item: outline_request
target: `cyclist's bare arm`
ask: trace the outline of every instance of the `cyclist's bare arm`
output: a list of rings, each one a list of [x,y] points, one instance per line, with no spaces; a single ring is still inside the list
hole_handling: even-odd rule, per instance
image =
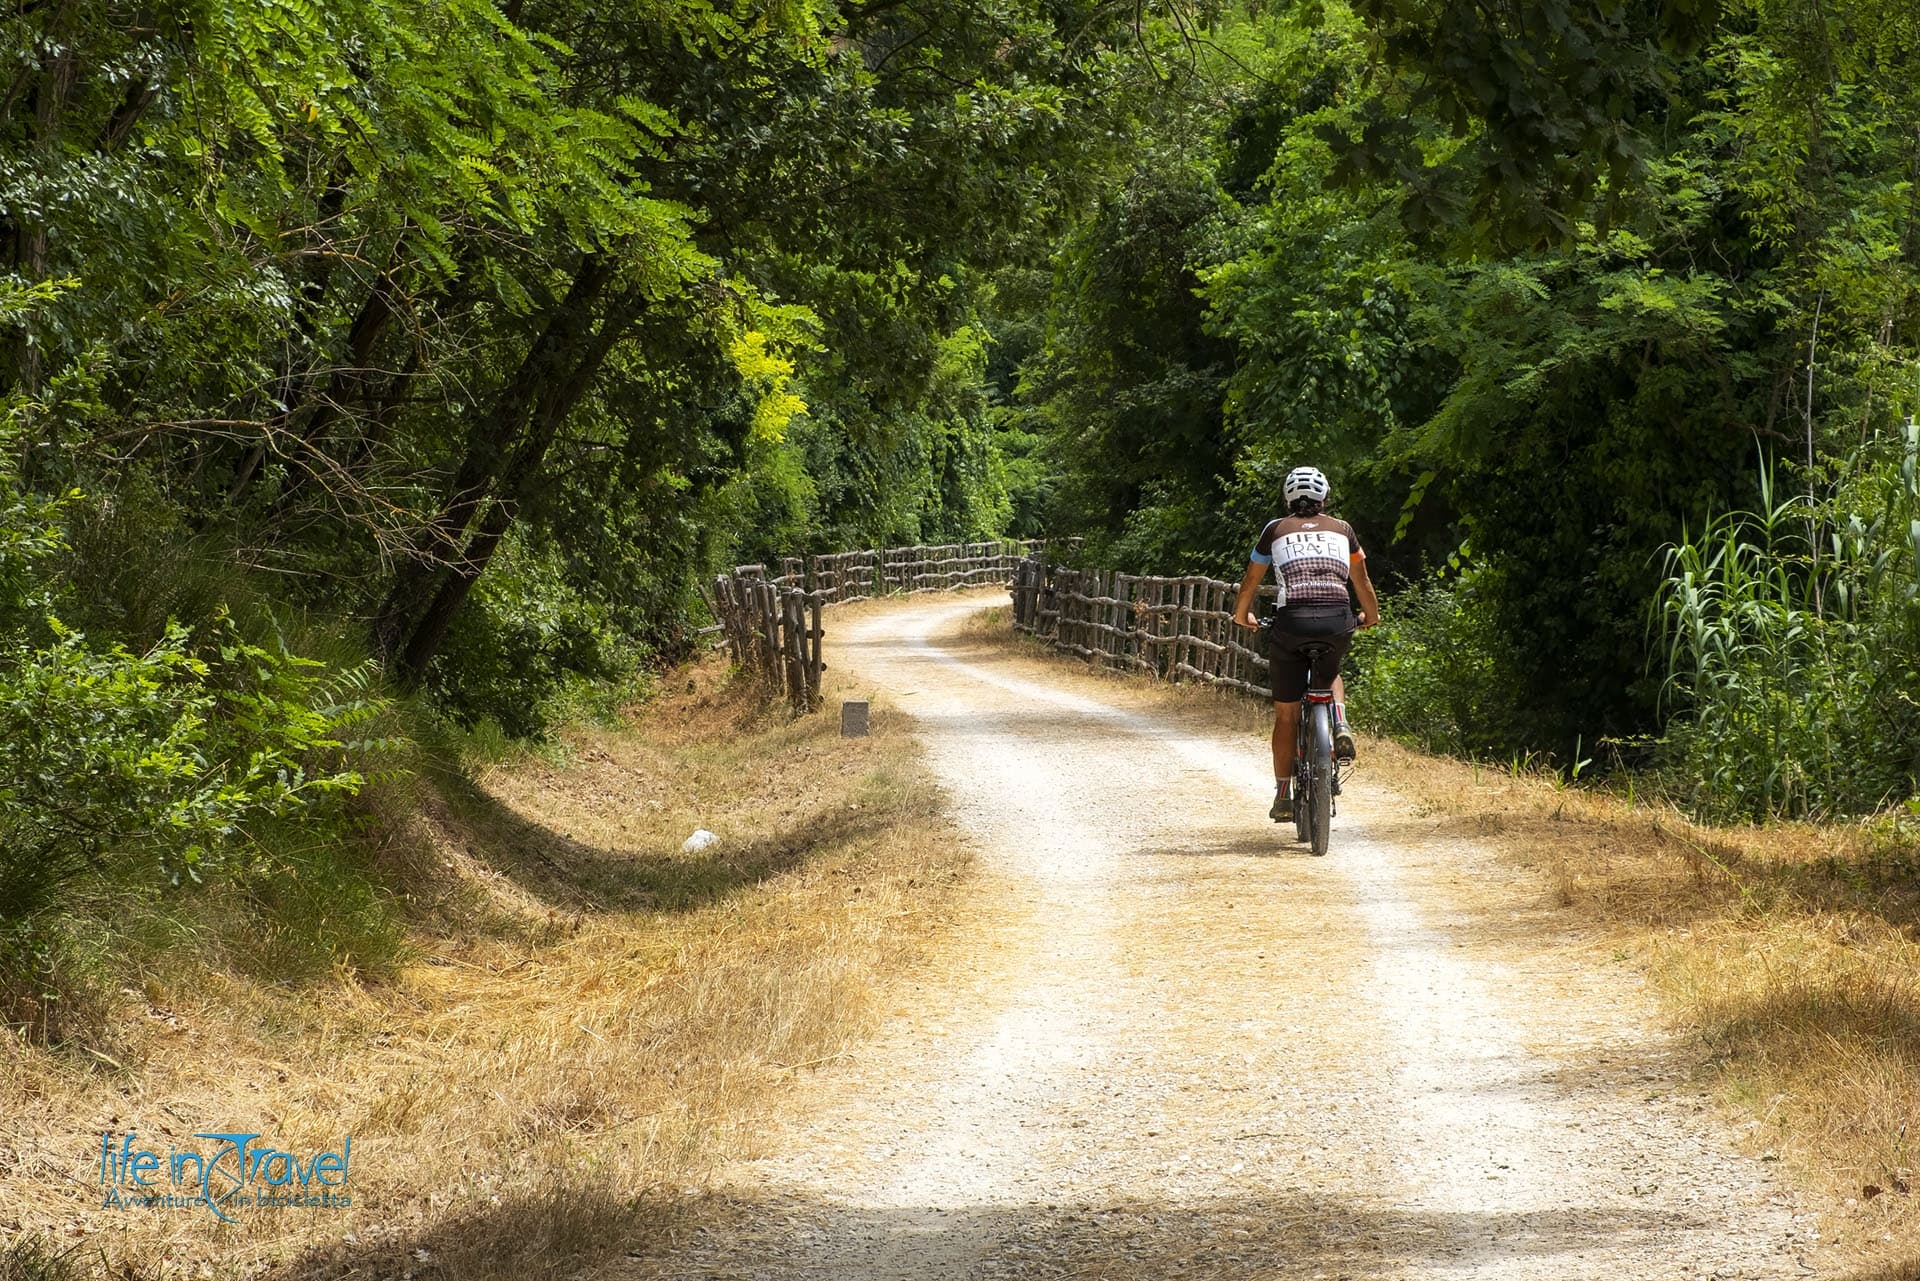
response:
[[[1240,585],[1234,611],[1234,621],[1243,628],[1257,629],[1259,625],[1251,612],[1258,587],[1266,575],[1268,565],[1258,561],[1250,561]]]
[[[1355,555],[1350,558],[1351,580],[1361,606],[1360,627],[1365,628],[1376,626],[1380,620],[1379,602],[1368,572],[1364,556]]]

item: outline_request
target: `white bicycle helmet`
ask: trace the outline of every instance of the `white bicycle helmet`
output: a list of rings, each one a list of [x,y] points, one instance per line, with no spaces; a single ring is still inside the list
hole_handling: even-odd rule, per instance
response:
[[[1294,469],[1286,476],[1284,484],[1284,499],[1289,508],[1297,499],[1308,499],[1324,504],[1331,489],[1327,477],[1315,467],[1303,466]]]

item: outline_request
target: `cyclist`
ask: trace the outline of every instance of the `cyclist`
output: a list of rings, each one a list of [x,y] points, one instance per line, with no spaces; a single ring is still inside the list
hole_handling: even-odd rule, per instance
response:
[[[1330,487],[1326,476],[1316,468],[1302,465],[1288,474],[1283,485],[1288,514],[1267,524],[1260,533],[1239,589],[1233,620],[1244,628],[1259,628],[1252,611],[1258,587],[1273,564],[1284,598],[1270,642],[1270,682],[1275,708],[1272,750],[1277,793],[1269,817],[1282,822],[1294,818],[1291,784],[1301,702],[1312,678],[1330,680],[1335,696],[1335,750],[1342,760],[1354,758],[1354,742],[1344,714],[1344,686],[1338,674],[1356,627],[1373,627],[1380,621],[1378,599],[1367,572],[1364,553],[1350,525],[1324,513]],[[1298,647],[1308,641],[1327,645],[1326,670],[1311,671]],[[1356,617],[1348,585],[1361,605]]]

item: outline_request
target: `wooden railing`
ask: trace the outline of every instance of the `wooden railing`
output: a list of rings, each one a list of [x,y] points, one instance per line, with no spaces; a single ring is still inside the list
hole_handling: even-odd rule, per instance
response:
[[[824,608],[883,595],[938,591],[1010,581],[1017,568],[1044,545],[1036,541],[1001,540],[992,542],[872,549],[807,557],[782,557],[777,566],[745,565],[715,578],[708,603],[738,667],[756,672],[771,695],[784,697],[799,711],[812,710],[820,705]]]
[[[1004,540],[989,542],[856,551],[806,558],[807,585],[826,594],[827,603],[844,603],[887,594],[937,591],[1009,581],[1016,565],[1041,545],[1034,541]],[[801,561],[788,557],[786,574],[791,578]]]
[[[715,578],[710,604],[725,636],[736,668],[757,672],[763,688],[776,696],[783,695],[797,710],[810,710],[819,705],[824,630],[820,616],[824,602],[818,593],[785,586],[781,578],[767,579],[763,565],[747,565]]]
[[[1116,668],[1144,671],[1172,681],[1194,679],[1269,699],[1268,662],[1255,634],[1235,626],[1230,617],[1239,585],[1205,577],[1154,577],[1054,565],[1035,555],[1019,563],[1011,583],[1014,628],[1062,649]],[[1278,593],[1267,583],[1259,590],[1262,601],[1271,601]]]

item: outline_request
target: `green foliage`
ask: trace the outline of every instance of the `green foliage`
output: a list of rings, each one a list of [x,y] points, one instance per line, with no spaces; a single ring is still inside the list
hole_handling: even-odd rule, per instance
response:
[[[1920,584],[1915,571],[1920,548],[1920,428],[1910,422],[1897,450],[1869,450],[1855,461],[1832,503],[1814,506],[1802,495],[1775,501],[1768,485],[1759,511],[1724,513],[1671,549],[1660,603],[1670,687],[1678,713],[1669,724],[1665,763],[1676,787],[1696,812],[1716,818],[1823,817],[1868,812],[1913,795],[1920,775]]]
[[[1217,477],[1232,449],[1223,425],[1222,394],[1229,352],[1207,329],[1195,263],[1208,260],[1223,200],[1207,167],[1175,140],[1149,157],[1065,243],[1045,345],[1022,371],[1022,393],[1039,402],[1058,474],[1050,514],[1055,523],[1118,541],[1131,566],[1145,571],[1177,569],[1183,552],[1214,550],[1225,531],[1173,520],[1173,515],[1218,495]],[[1162,539],[1123,538],[1128,513],[1143,508],[1166,509],[1142,518]]]
[[[753,521],[755,541],[741,545],[754,561],[779,553],[988,539],[1002,535],[1012,514],[1007,475],[989,403],[986,377],[989,337],[984,327],[973,323],[933,341],[926,375],[911,406],[862,405],[844,392],[817,396],[809,419],[796,426],[792,452],[771,462],[756,479],[775,481],[784,506],[763,506],[761,518]]]
[[[1453,578],[1423,577],[1382,602],[1382,624],[1356,636],[1350,694],[1352,713],[1362,726],[1433,751],[1477,757],[1504,754],[1520,737],[1524,708],[1514,700],[1509,657],[1476,594],[1484,585],[1484,573],[1470,568]]]
[[[13,474],[0,466],[0,720],[0,918],[18,926],[46,908],[60,888],[81,874],[163,880],[174,885],[227,875],[251,825],[296,813],[358,788],[363,778],[322,758],[344,745],[338,735],[378,710],[370,701],[338,702],[317,671],[323,665],[250,641],[222,614],[198,629],[170,619],[152,643],[138,652],[116,642],[98,643],[60,621],[65,587],[50,571],[65,544],[61,522],[79,498],[37,499],[22,493]]]
[[[1335,476],[1336,509],[1359,528],[1378,565],[1410,568],[1458,543],[1457,534],[1424,519],[1404,549],[1387,543],[1417,470],[1397,456],[1396,431],[1431,414],[1446,371],[1414,310],[1433,271],[1417,263],[1396,214],[1397,188],[1352,192],[1329,186],[1338,160],[1318,132],[1324,124],[1348,120],[1367,92],[1365,34],[1342,6],[1325,6],[1317,24],[1293,15],[1236,18],[1221,36],[1232,60],[1207,68],[1157,124],[1141,166],[1067,245],[1056,280],[1045,350],[1025,364],[1022,387],[1058,461],[1049,511],[1056,531],[1088,534],[1094,552],[1117,564],[1165,572],[1236,572],[1258,527],[1279,512],[1279,480],[1309,458]]]
[[[1650,136],[1673,107],[1677,66],[1711,37],[1725,7],[1720,0],[1640,0],[1595,6],[1570,0],[1533,0],[1525,5],[1491,6],[1448,0],[1356,0],[1376,48],[1405,78],[1401,85],[1366,102],[1353,130],[1327,129],[1326,135],[1344,150],[1343,175],[1358,181],[1392,178],[1408,184],[1407,219],[1411,229],[1447,235],[1466,224],[1498,245],[1578,240],[1578,220],[1589,215],[1604,223],[1614,213],[1655,146]],[[1463,144],[1440,161],[1420,145],[1424,124],[1429,121]]]
[[[1917,33],[1912,7],[1865,0],[1815,8],[1770,2],[1510,7],[1362,1],[1229,11],[1219,23],[1217,57],[1200,56],[1145,118],[1140,166],[1120,174],[1083,231],[1063,242],[1042,349],[1024,360],[1015,420],[1052,450],[1048,533],[1086,535],[1093,554],[1129,568],[1235,576],[1254,530],[1279,511],[1278,480],[1302,461],[1331,473],[1335,511],[1359,529],[1377,583],[1415,583],[1401,605],[1420,619],[1409,635],[1377,638],[1382,660],[1441,652],[1432,639],[1464,627],[1473,653],[1496,656],[1506,695],[1426,713],[1409,697],[1382,716],[1424,740],[1504,753],[1659,732],[1668,654],[1651,644],[1643,619],[1662,586],[1661,550],[1751,493],[1756,445],[1823,510],[1857,490],[1848,459],[1915,408],[1913,316],[1920,313],[1920,238],[1914,235]],[[1475,574],[1444,609],[1417,575],[1462,543],[1474,547]],[[1408,659],[1397,688],[1446,688],[1430,658]],[[1895,791],[1900,769],[1861,788]]]
[[[624,687],[647,655],[615,626],[607,609],[580,595],[568,582],[552,548],[531,547],[517,540],[495,562],[428,675],[428,686],[440,709],[465,728],[488,719],[514,737],[541,737],[549,730],[576,685],[598,682]]]
[[[151,649],[136,653],[120,645],[100,646],[48,619],[56,639],[44,648],[15,643],[0,659],[0,844],[0,916],[18,921],[45,907],[62,884],[86,872],[105,877],[159,878],[174,886],[230,877],[248,857],[250,827],[323,807],[363,785],[363,775],[337,763],[344,733],[379,710],[371,700],[338,701],[317,663],[248,642],[225,619],[201,638],[175,623]]]

